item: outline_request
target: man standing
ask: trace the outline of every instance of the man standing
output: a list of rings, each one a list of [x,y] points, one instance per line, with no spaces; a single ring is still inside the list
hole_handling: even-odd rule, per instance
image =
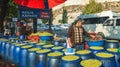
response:
[[[77,49],[78,50],[83,50],[84,48],[84,36],[83,38],[84,35],[89,36],[93,38],[95,38],[95,36],[94,35],[90,35],[90,34],[86,32],[82,25],[83,25],[83,22],[85,22],[81,19],[77,20],[76,20],[73,25],[69,28],[68,33],[68,42],[70,47],[73,48]]]

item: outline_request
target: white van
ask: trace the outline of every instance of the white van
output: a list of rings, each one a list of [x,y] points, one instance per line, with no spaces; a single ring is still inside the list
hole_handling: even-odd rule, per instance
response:
[[[84,27],[86,31],[88,31],[89,33],[97,33],[100,34],[102,36],[108,39],[120,39],[120,17],[118,17],[119,15],[118,16],[117,15],[112,17],[108,17],[108,19],[105,20],[105,21],[102,21],[101,23],[93,23],[92,22],[90,23],[88,22],[84,24]],[[96,22],[99,21],[96,19],[93,21]],[[85,19],[87,19],[87,18],[83,18],[85,20],[85,22],[87,21]],[[90,21],[93,20],[89,18]],[[98,17],[99,19],[100,17]],[[101,17],[102,19],[103,17]],[[113,15],[113,14],[112,14]],[[100,20],[100,19],[99,20]]]

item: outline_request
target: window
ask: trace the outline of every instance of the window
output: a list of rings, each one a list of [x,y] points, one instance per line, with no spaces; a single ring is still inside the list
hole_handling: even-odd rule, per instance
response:
[[[112,19],[108,20],[104,23],[104,26],[113,26],[114,24],[114,20]]]
[[[120,26],[120,19],[117,19],[116,24],[116,26]]]

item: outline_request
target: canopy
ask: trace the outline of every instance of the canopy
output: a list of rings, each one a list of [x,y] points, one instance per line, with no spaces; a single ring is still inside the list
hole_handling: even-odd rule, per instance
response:
[[[48,4],[49,9],[50,9],[66,1],[67,0],[14,0],[15,3],[21,5],[21,6],[25,6],[31,8],[44,9],[45,9],[47,2]]]

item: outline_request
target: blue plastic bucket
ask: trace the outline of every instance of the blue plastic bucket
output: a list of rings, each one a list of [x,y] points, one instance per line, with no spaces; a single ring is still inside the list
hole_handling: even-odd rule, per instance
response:
[[[80,57],[81,57],[82,60],[89,59],[93,59],[94,57],[94,56],[90,50],[80,50],[76,52],[76,55]]]
[[[81,60],[79,56],[71,55],[66,55],[68,56],[63,56],[60,62],[60,67],[79,67],[80,66],[80,62]]]
[[[0,34],[0,38],[1,38],[5,35],[2,34]]]
[[[102,62],[100,60],[96,59],[88,59],[86,60],[82,60],[80,63],[80,67],[103,67]]]
[[[19,38],[20,40],[24,40],[25,39],[25,35],[20,35]]]
[[[113,54],[105,52],[98,52],[100,53],[96,53],[96,59],[100,60],[103,64],[104,67],[117,67],[115,59],[115,56]]]
[[[47,65],[47,54],[51,52],[51,50],[47,49],[42,49],[44,50],[40,50],[35,53],[37,53],[35,59],[35,66],[38,67],[47,67],[48,63]]]
[[[109,48],[106,50],[110,53],[114,54],[115,55],[115,59],[116,61],[117,67],[120,67],[120,63],[118,61],[120,57],[120,55],[117,51],[119,50],[116,48]]]
[[[104,52],[106,50],[102,47],[98,46],[92,46],[89,48],[90,52],[91,50],[93,54],[95,54],[99,52]]]
[[[61,52],[51,52],[53,53],[49,53],[48,56],[48,67],[60,67],[60,62],[61,58],[63,55],[63,53]]]
[[[40,36],[40,40],[47,41],[51,41],[53,38],[53,36]]]
[[[105,45],[104,44],[105,49],[110,48],[118,48],[119,46],[119,41],[117,40],[106,40]]]
[[[63,52],[61,51],[65,48],[61,46],[54,46],[56,47],[52,47],[52,51],[55,52]]]
[[[27,67],[36,67],[35,64],[36,51],[41,50],[38,48],[30,48],[32,49],[28,49],[27,58]]]
[[[88,46],[104,46],[105,42],[105,40],[98,40],[94,41],[87,41]]]
[[[28,49],[32,48],[32,46],[22,46],[20,49],[20,58],[19,63],[20,61],[20,66],[18,67],[26,67],[27,63],[27,55]]]

